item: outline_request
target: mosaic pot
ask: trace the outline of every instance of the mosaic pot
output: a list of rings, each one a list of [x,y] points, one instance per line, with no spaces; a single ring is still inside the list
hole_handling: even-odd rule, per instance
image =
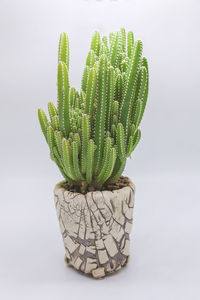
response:
[[[106,190],[100,191],[89,192],[85,194],[71,192],[62,187],[62,183],[57,184],[54,190],[54,198],[61,231],[66,252],[65,257],[67,264],[86,274],[90,274],[95,278],[102,278],[109,274],[119,270],[128,262],[130,251],[130,241],[129,236],[132,226],[135,188],[134,184],[129,179],[126,187],[110,191]]]

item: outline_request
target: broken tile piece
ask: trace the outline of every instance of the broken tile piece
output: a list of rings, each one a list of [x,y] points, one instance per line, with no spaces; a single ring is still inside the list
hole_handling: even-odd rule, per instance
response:
[[[65,245],[71,254],[79,247],[79,244],[78,243],[74,243],[72,239],[68,236],[67,235],[64,239],[64,241]]]
[[[125,232],[128,233],[130,233],[132,228],[132,224],[128,222],[126,222],[125,228]]]
[[[81,245],[79,249],[79,252],[82,256],[84,254],[85,250],[86,247],[83,245]]]
[[[97,279],[99,279],[105,277],[105,272],[104,267],[99,267],[101,268],[94,269],[92,272],[93,277]]]
[[[107,254],[106,250],[98,250],[98,253],[99,261],[102,265],[103,264],[107,263],[109,259]]]
[[[91,273],[91,271],[97,268],[97,264],[96,259],[87,258],[86,262],[85,273]]]
[[[118,250],[116,246],[115,242],[112,236],[110,235],[109,235],[105,238],[104,243],[106,248],[108,252],[111,257],[115,256],[118,252]]]
[[[83,261],[79,258],[81,257],[78,257],[75,262],[74,265],[74,266],[77,270],[81,267],[80,266],[82,263]]]
[[[100,240],[96,240],[95,243],[97,249],[104,249],[105,248],[104,243],[102,239],[98,239]]]
[[[86,246],[86,251],[92,254],[96,254],[96,247],[92,246],[88,246],[87,248]]]
[[[124,255],[128,256],[130,251],[130,242],[127,238],[125,241],[125,245],[123,249],[121,251]]]

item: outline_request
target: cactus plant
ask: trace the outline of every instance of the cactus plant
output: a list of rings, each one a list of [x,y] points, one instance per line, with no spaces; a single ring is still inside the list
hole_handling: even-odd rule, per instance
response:
[[[38,115],[42,131],[49,146],[51,159],[55,162],[68,183],[74,185],[79,185],[83,194],[90,187],[99,190],[108,183],[114,183],[118,181],[125,167],[126,160],[131,154],[139,142],[141,135],[139,127],[145,109],[148,93],[148,80],[149,80],[147,59],[142,56],[142,44],[140,40],[134,41],[134,35],[130,30],[127,35],[123,27],[118,32],[109,34],[109,40],[105,35],[101,38],[98,30],[94,33],[83,73],[80,92],[70,85],[68,73],[69,67],[69,37],[63,32],[60,37],[58,56],[57,88],[58,92],[57,108],[52,102],[48,103],[49,121],[43,109],[38,109]]]

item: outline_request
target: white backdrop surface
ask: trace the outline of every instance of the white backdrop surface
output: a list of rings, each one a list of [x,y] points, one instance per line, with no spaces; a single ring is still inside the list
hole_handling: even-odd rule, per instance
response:
[[[155,299],[198,299],[200,295],[199,283],[200,223],[199,219],[200,201],[199,183],[200,179],[200,144],[199,133],[200,123],[199,78],[200,60],[199,56],[200,50],[199,20],[200,2],[196,0],[162,0],[135,0],[104,0],[100,1],[88,0],[59,0],[55,1],[39,0],[20,0],[12,1],[1,0],[0,21],[0,94],[1,102],[0,135],[1,142],[0,171],[1,198],[0,205],[0,298],[5,299],[81,299],[107,299],[114,298]],[[150,92],[146,111],[141,125],[142,139],[139,145],[128,162],[125,172],[134,182],[137,188],[131,251],[132,255],[129,266],[117,275],[101,281],[94,281],[86,277],[81,276],[64,265],[63,260],[64,251],[54,208],[52,191],[55,184],[62,178],[56,166],[49,159],[47,146],[40,130],[37,118],[37,108],[42,106],[46,111],[48,101],[56,101],[56,82],[57,50],[59,35],[63,30],[68,33],[70,41],[70,81],[76,88],[80,87],[81,77],[92,34],[96,28],[102,34],[106,34],[121,27],[134,31],[136,39],[142,39],[144,46],[144,55],[148,58],[150,69]]]

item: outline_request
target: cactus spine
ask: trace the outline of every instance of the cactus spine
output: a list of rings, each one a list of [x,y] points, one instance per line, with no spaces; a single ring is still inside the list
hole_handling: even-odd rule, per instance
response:
[[[100,190],[105,183],[112,183],[117,181],[125,168],[126,160],[131,154],[139,142],[141,135],[139,127],[146,105],[148,94],[148,83],[149,79],[147,59],[142,56],[142,41],[134,41],[134,35],[130,30],[127,34],[123,27],[118,32],[109,34],[109,39],[105,36],[101,37],[97,30],[93,35],[82,78],[81,89],[79,93],[75,88],[70,86],[68,74],[69,64],[69,37],[63,32],[60,37],[58,56],[57,90],[58,94],[57,107],[51,102],[48,103],[49,121],[43,109],[38,109],[38,116],[42,131],[49,146],[51,159],[57,164],[62,174],[69,183],[81,186],[84,193],[87,189],[88,185]]]

